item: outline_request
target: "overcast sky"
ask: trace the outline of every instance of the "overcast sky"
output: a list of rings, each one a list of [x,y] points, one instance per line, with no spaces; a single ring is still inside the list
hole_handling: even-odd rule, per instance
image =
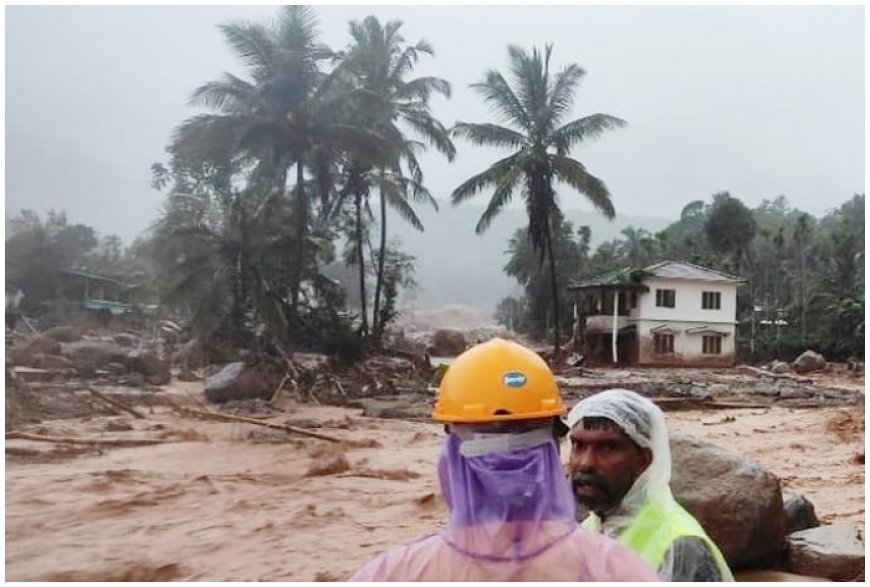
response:
[[[318,6],[323,39],[336,50],[347,44],[347,21],[370,14],[403,21],[406,41],[426,38],[435,46],[436,56],[421,63],[418,73],[444,77],[454,85],[453,99],[434,102],[435,113],[445,124],[493,118],[467,85],[480,79],[485,68],[506,68],[506,46],[554,44],[554,66],[576,61],[587,71],[578,96],[575,115],[603,112],[625,118],[629,125],[575,151],[574,155],[609,186],[618,213],[673,219],[687,202],[725,189],[751,206],[784,193],[795,206],[818,215],[864,190],[864,7],[494,7]],[[174,125],[198,111],[185,105],[192,89],[226,71],[244,75],[243,66],[233,58],[216,25],[240,18],[262,21],[276,14],[276,6],[96,7],[6,7],[6,217],[22,209],[66,209],[71,221],[91,224],[102,234],[117,233],[127,241],[154,219],[163,196],[149,188],[151,163],[166,160],[164,149]],[[499,154],[459,144],[459,157],[450,165],[434,154],[423,159],[431,191],[441,199],[467,177],[491,163]],[[580,195],[564,193],[564,206],[589,210]]]

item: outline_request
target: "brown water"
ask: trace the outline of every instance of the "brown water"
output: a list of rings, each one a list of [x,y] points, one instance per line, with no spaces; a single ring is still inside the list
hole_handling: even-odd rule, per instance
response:
[[[435,470],[441,431],[435,424],[361,418],[358,410],[315,406],[287,406],[294,411],[289,417],[317,420],[324,425],[317,431],[378,445],[370,448],[341,448],[324,441],[294,437],[250,425],[209,422],[180,417],[160,407],[145,420],[129,420],[136,430],[125,432],[99,432],[107,419],[53,421],[29,428],[52,436],[165,437],[182,440],[155,446],[87,451],[83,454],[6,458],[6,580],[201,580],[224,581],[279,580],[336,580],[344,577],[382,550],[438,529],[447,511],[438,493]],[[863,446],[863,406],[859,409],[788,410],[784,409],[673,413],[668,416],[672,428],[688,431],[752,456],[785,480],[786,489],[806,494],[824,521],[864,521],[864,467],[852,458]],[[9,440],[6,447],[33,448],[50,452],[52,447],[27,441]],[[179,397],[197,390],[197,384],[175,384]],[[270,421],[281,422],[289,416],[278,416]]]

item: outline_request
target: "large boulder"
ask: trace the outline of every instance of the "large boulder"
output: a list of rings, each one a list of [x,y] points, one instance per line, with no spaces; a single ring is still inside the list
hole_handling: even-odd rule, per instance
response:
[[[791,533],[817,527],[821,524],[817,517],[813,505],[804,495],[788,494],[784,497],[784,505],[787,521],[787,527],[786,532]]]
[[[78,369],[90,370],[100,368],[112,362],[127,363],[127,350],[115,343],[100,341],[83,340],[77,342],[62,344],[62,355],[73,361]]]
[[[721,550],[732,568],[759,568],[779,560],[783,546],[786,528],[786,517],[778,478],[746,457],[689,435],[674,433],[671,437],[671,449],[673,462],[671,486],[676,500],[695,516]]]
[[[450,357],[459,355],[465,350],[467,342],[463,334],[457,330],[449,329],[439,329],[433,335],[430,350],[430,355],[438,357]]]
[[[768,369],[772,372],[778,374],[782,374],[791,372],[791,367],[788,363],[781,361],[775,361],[770,364]]]
[[[838,581],[864,581],[865,552],[859,524],[836,524],[801,531],[790,534],[787,538],[787,549],[784,566],[785,570],[794,573],[823,577]]]
[[[130,354],[128,358],[128,363],[132,371],[143,375],[148,383],[155,385],[165,385],[169,383],[171,379],[171,375],[168,363],[156,356],[153,352],[147,351],[138,351]]]
[[[60,354],[62,349],[60,343],[53,339],[42,336],[36,336],[17,348],[13,352],[13,361],[19,365],[36,366],[31,364],[36,355],[56,355]]]
[[[84,339],[79,329],[73,326],[58,326],[49,329],[43,332],[42,336],[59,342],[63,342],[67,343],[74,342]]]
[[[807,350],[796,359],[793,361],[792,366],[797,373],[804,373],[812,371],[816,371],[824,369],[826,365],[826,361],[822,355],[811,350]]]
[[[217,373],[207,378],[205,386],[205,394],[207,401],[214,403],[225,403],[231,400],[258,399],[270,399],[281,380],[283,375],[279,368],[263,362],[249,367],[241,362],[234,362],[227,365]]]

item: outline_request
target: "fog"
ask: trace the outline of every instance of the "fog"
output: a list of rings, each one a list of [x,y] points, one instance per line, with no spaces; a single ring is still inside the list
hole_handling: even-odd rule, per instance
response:
[[[506,68],[508,43],[526,47],[554,43],[554,66],[577,62],[587,71],[576,101],[575,115],[603,112],[623,118],[630,124],[576,150],[573,154],[609,186],[619,218],[607,228],[593,229],[593,243],[610,237],[629,222],[660,229],[689,201],[727,190],[751,207],[782,194],[795,206],[818,216],[864,189],[864,7],[600,7],[318,6],[323,41],[338,50],[348,42],[347,22],[370,14],[404,21],[403,36],[411,43],[423,37],[435,45],[435,59],[422,59],[415,73],[444,77],[453,84],[453,98],[434,100],[433,112],[445,123],[492,121],[492,115],[469,87],[488,68]],[[150,188],[150,164],[168,159],[164,150],[175,125],[200,111],[185,104],[193,88],[228,71],[243,76],[244,66],[234,58],[216,25],[237,19],[264,20],[275,15],[276,6],[31,7],[6,7],[6,221],[22,209],[65,209],[71,221],[89,224],[102,234],[118,234],[128,243],[157,217],[163,195]],[[452,165],[433,152],[422,158],[429,189],[442,201],[466,178],[488,166],[500,153],[457,142],[458,157]],[[482,255],[499,292],[510,286],[495,260],[505,247],[504,235],[523,222],[519,213],[495,221],[491,237],[464,236]],[[561,202],[575,224],[589,223],[591,208],[579,194],[562,191]],[[435,271],[432,253],[444,242],[411,237],[423,273]],[[443,287],[430,301],[450,298]],[[479,298],[489,303],[499,293],[494,290]],[[431,234],[451,235],[443,226]],[[463,222],[462,230],[472,231],[473,222]],[[442,218],[427,214],[430,224]]]

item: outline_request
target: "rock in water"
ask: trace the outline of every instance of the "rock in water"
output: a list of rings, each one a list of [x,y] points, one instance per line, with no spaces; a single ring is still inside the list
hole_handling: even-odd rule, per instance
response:
[[[791,533],[817,527],[821,524],[816,515],[813,504],[804,496],[791,494],[786,496],[784,500],[784,507],[787,519],[787,533]]]
[[[825,369],[826,361],[822,355],[811,350],[807,350],[796,359],[792,364],[794,370],[798,373],[803,373]]]
[[[786,517],[778,478],[748,458],[697,438],[685,434],[673,433],[670,438],[673,464],[671,486],[675,497],[702,525],[721,550],[733,569],[759,567],[779,559],[783,547],[786,528]]]
[[[281,379],[283,374],[272,365],[262,363],[247,367],[242,361],[229,364],[206,380],[205,393],[207,401],[215,403],[225,403],[231,400],[258,399],[270,399]]]
[[[430,354],[437,357],[447,357],[456,356],[462,353],[465,349],[467,343],[463,334],[457,330],[447,329],[439,329],[434,334],[432,340]]]
[[[787,538],[787,551],[785,565],[785,570],[794,573],[824,577],[837,581],[855,581],[864,579],[865,554],[863,541],[860,536],[860,524],[836,524],[801,531],[790,534]]]

